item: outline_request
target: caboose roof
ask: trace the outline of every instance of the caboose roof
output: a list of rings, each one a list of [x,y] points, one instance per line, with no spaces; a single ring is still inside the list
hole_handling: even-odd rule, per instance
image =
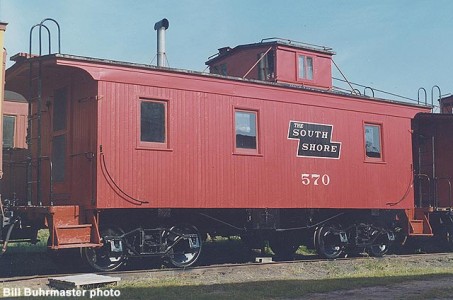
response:
[[[15,59],[16,63],[7,70],[7,82],[17,76],[16,84],[20,82],[20,85],[27,86],[28,82],[27,80],[29,73],[30,62],[41,61],[42,66],[52,65],[57,67],[58,65],[78,68],[86,71],[92,76],[94,80],[112,80],[107,76],[113,76],[111,71],[117,68],[135,70],[146,70],[185,75],[197,76],[208,79],[208,78],[232,81],[247,83],[251,84],[277,87],[295,90],[302,90],[311,92],[327,94],[376,102],[384,102],[407,106],[428,108],[431,106],[421,104],[405,102],[381,98],[374,98],[363,95],[358,95],[336,90],[328,90],[288,83],[280,82],[272,82],[228,76],[175,68],[159,67],[151,65],[104,59],[56,53],[42,56],[32,56],[32,58],[17,59],[17,54]],[[329,50],[325,50],[326,53],[334,54]],[[34,64],[35,67],[39,64]],[[121,79],[114,77],[118,80]]]

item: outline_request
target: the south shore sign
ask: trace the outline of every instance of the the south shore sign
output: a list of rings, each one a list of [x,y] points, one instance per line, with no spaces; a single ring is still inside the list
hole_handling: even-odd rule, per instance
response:
[[[308,157],[321,158],[336,159],[340,159],[341,142],[333,142],[332,137],[333,125],[310,123],[298,121],[290,121],[288,135],[288,139],[296,139],[299,141],[297,155],[299,157]]]

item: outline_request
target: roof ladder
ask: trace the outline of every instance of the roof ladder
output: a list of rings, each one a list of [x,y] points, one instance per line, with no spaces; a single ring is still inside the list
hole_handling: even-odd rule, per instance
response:
[[[42,54],[42,32],[43,28],[47,31],[48,41],[48,54],[51,54],[51,30],[44,24],[48,22],[52,22],[56,25],[58,32],[58,53],[61,53],[60,28],[58,22],[50,18],[46,18],[39,23],[31,27],[29,37],[29,52],[28,57],[30,66],[29,67],[29,89],[28,112],[27,144],[32,154],[27,165],[27,201],[30,206],[33,201],[33,185],[36,184],[36,205],[42,206],[42,188],[41,184],[42,168],[42,126],[41,122],[42,112],[42,80],[43,76],[42,71],[42,61],[40,57]],[[32,50],[33,32],[35,28],[39,28],[39,56],[37,59],[33,59]],[[34,130],[33,125],[36,125],[36,158],[33,157],[33,151],[31,151],[33,146],[32,137]],[[36,100],[36,117],[33,117],[32,104]],[[35,62],[37,65],[36,75],[34,72],[34,68]],[[33,167],[36,161],[36,169]],[[35,120],[37,124],[33,124]]]

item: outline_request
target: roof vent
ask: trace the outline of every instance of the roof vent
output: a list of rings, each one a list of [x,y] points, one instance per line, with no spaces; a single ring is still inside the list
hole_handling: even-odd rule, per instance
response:
[[[165,44],[166,40],[165,37],[165,33],[169,26],[169,21],[165,18],[155,23],[154,28],[157,32],[157,66],[160,67],[165,67],[166,65],[166,49]]]

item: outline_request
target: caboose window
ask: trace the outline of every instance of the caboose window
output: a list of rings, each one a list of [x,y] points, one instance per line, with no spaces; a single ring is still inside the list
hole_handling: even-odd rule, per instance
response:
[[[5,115],[3,118],[3,148],[13,148],[14,146],[14,141],[15,125],[16,117],[14,116],[9,116]]]
[[[313,58],[308,56],[303,55],[299,55],[298,58],[298,69],[299,67],[298,75],[299,79],[304,79],[313,80]]]
[[[382,158],[382,154],[381,131],[381,125],[367,124],[365,124],[365,147],[366,157],[369,158]]]
[[[256,153],[258,149],[257,132],[257,112],[252,111],[235,110],[235,123],[236,145],[236,149],[255,150],[251,152]]]
[[[160,143],[165,144],[167,139],[166,138],[166,102],[162,101],[142,101],[140,107],[141,124],[140,127],[140,141],[145,142]]]
[[[65,135],[54,136],[52,143],[52,178],[54,182],[64,182],[65,178],[65,168],[66,162],[65,164],[66,143],[66,139]]]

